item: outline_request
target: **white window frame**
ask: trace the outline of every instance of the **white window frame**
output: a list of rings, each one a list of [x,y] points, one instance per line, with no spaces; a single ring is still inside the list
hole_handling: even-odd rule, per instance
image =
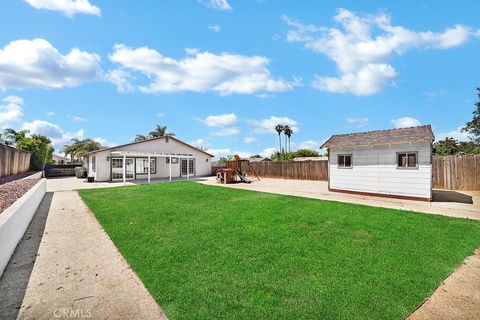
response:
[[[337,157],[337,167],[340,169],[352,169],[353,167],[353,158],[352,154],[338,154]],[[340,157],[345,157],[347,156],[350,157],[350,166],[345,166],[345,158],[344,158],[343,165],[340,164]]]
[[[396,168],[400,170],[417,170],[419,167],[418,161],[419,162],[418,156],[418,152],[416,151],[407,151],[403,152],[397,152],[395,162],[396,160]],[[406,155],[407,159],[406,164],[406,166],[399,166],[399,156],[402,155]],[[415,166],[408,166],[408,157],[411,155],[415,155]]]

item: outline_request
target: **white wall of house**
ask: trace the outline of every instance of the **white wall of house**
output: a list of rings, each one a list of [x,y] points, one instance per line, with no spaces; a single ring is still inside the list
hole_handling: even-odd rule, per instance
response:
[[[411,143],[364,147],[360,147],[336,148],[332,146],[329,151],[329,188],[334,189],[361,192],[377,193],[381,194],[425,198],[431,198],[432,172],[432,167],[431,163],[432,151],[430,142],[421,142],[419,143]],[[397,168],[397,152],[417,152],[418,168]],[[352,168],[339,168],[337,163],[339,154],[352,154]]]
[[[111,152],[120,151],[140,152],[151,153],[167,153],[194,154],[191,158],[195,159],[195,167],[194,176],[206,176],[211,174],[211,156],[197,149],[184,144],[174,139],[169,138],[167,143],[167,139],[159,139],[149,140],[139,143],[124,146],[94,153],[88,156],[88,165],[86,160],[83,162],[88,171],[88,175],[94,177],[96,181],[111,181],[111,159],[116,157],[123,158],[123,156],[116,156],[111,154]],[[168,178],[170,173],[169,165],[165,157],[150,157],[156,159],[156,172],[151,174],[151,179],[160,178]],[[172,178],[180,176],[181,159],[186,157],[179,157],[177,164],[172,162]],[[148,179],[148,174],[136,174],[135,179]],[[95,157],[96,165],[95,171],[93,171],[93,157]],[[131,157],[139,160],[143,157],[137,157],[133,156]]]

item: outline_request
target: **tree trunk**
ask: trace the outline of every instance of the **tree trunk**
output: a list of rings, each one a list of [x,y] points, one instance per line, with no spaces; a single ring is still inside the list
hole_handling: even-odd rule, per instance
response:
[[[278,133],[279,141],[279,152],[281,153],[282,152],[281,141],[280,133]]]

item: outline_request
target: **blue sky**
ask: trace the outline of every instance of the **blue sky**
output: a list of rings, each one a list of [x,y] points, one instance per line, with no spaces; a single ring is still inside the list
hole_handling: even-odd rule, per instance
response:
[[[259,0],[110,1],[102,0],[4,0],[0,6],[0,127],[24,128],[51,136],[57,149],[74,137],[92,137],[108,145],[130,142],[137,133],[146,133],[157,124],[165,125],[181,139],[206,148],[216,154],[237,153],[244,156],[259,153],[268,155],[279,143],[272,127],[278,122],[293,126],[292,148],[307,147],[316,148],[332,134],[381,129],[431,123],[437,138],[452,136],[459,139],[468,139],[457,129],[470,119],[476,97],[475,88],[480,85],[480,25],[476,13],[480,11],[478,1],[463,1],[447,4],[436,1],[383,2],[379,4],[352,1],[306,2]]]

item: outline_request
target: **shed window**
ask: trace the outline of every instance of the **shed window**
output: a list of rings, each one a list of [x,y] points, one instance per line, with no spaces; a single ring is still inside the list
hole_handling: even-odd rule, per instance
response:
[[[338,167],[341,168],[351,168],[352,166],[352,155],[338,155]]]
[[[417,166],[417,153],[413,152],[408,152],[410,153],[397,153],[397,167],[400,168],[416,168]]]
[[[92,159],[92,172],[95,172],[96,170],[96,156],[93,156]]]

